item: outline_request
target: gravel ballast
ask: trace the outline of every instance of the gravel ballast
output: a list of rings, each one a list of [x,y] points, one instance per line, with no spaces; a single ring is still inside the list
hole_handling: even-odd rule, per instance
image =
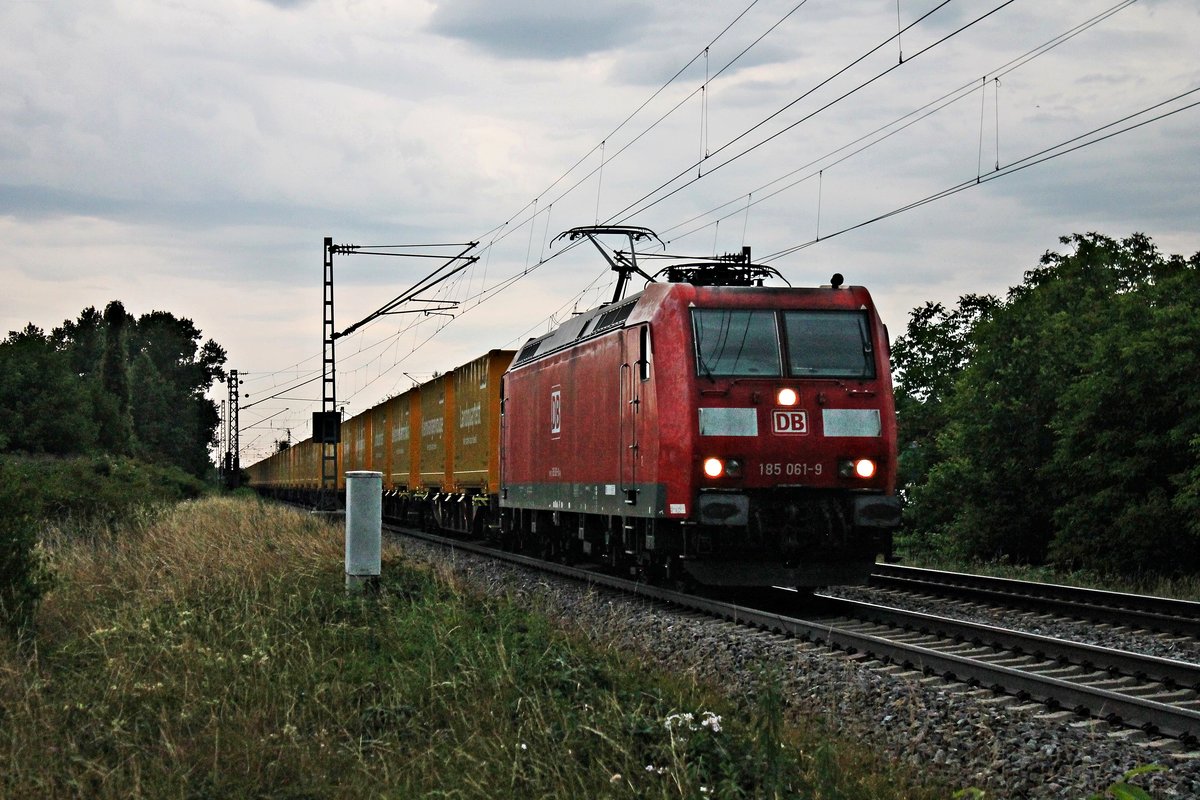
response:
[[[677,608],[633,598],[547,574],[405,539],[400,546],[411,557],[450,566],[462,582],[484,593],[519,598],[523,604],[551,613],[559,622],[594,639],[637,654],[667,670],[717,685],[732,695],[751,697],[759,690],[765,666],[780,679],[786,705],[795,712],[817,714],[838,734],[866,744],[878,753],[956,788],[975,787],[996,798],[1083,798],[1102,791],[1135,767],[1158,763],[1167,771],[1136,779],[1157,798],[1200,798],[1200,753],[1184,752],[1177,742],[1156,743],[1140,731],[1119,729],[986,691],[840,653],[820,645],[791,640]],[[1134,649],[1147,637],[1136,634],[1124,640],[1120,630],[1084,640]],[[1037,630],[1045,635],[1079,638],[1078,625],[1069,630]],[[836,593],[869,600],[870,590],[855,588]],[[943,614],[931,601],[922,611]],[[873,601],[896,606],[896,597]],[[1021,623],[1019,618],[1008,618],[1009,628]]]

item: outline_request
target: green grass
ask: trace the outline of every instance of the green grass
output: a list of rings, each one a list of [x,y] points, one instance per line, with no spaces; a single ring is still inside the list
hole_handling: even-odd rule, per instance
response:
[[[947,796],[887,767],[856,744],[829,742],[819,719],[786,720],[777,691],[745,702],[651,671],[614,647],[569,636],[515,601],[477,597],[440,572],[406,561],[397,550],[385,546],[383,587],[377,596],[347,596],[343,588],[341,529],[307,515],[239,498],[209,498],[140,516],[110,537],[58,543],[49,554],[56,581],[39,608],[35,640],[3,644],[0,661],[0,795],[6,798],[336,798],[340,797],[541,798],[927,798]]]

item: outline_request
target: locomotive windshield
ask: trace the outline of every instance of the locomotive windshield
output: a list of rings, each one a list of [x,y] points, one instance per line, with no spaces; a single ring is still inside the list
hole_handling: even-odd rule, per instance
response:
[[[764,377],[781,377],[786,362],[788,375],[794,377],[873,378],[875,373],[868,323],[865,313],[853,311],[790,311],[782,313],[782,321],[773,310],[694,309],[693,316],[698,374],[705,376]],[[784,347],[780,341],[781,321]]]
[[[778,330],[775,312],[738,310],[698,309],[693,311],[693,317],[699,374],[709,376],[780,376],[781,364]]]
[[[796,377],[810,376],[823,377],[872,378],[876,375],[867,319],[864,313],[853,311],[792,311],[783,313],[787,345],[789,374]]]

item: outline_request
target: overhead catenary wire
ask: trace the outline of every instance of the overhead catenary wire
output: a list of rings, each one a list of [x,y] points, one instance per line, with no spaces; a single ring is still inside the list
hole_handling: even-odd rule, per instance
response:
[[[776,132],[766,139],[755,144],[750,148],[735,155],[711,169],[708,174],[717,169],[728,164],[744,155],[752,150],[762,146],[777,137],[782,133],[809,119],[816,114],[873,82],[894,69],[899,65],[895,65],[883,71],[867,81],[823,106],[805,117],[792,123],[781,131]],[[921,49],[914,55],[909,58],[906,63],[929,51],[940,44],[944,43],[954,36],[964,31],[1014,2],[1014,0],[1006,0],[1008,1],[995,7],[940,38],[931,44]],[[721,147],[716,152],[722,151],[739,139],[744,137],[746,133],[760,127],[764,123],[760,122],[750,128]],[[916,24],[927,17],[939,8],[946,4],[943,3],[926,14],[913,23],[902,30],[907,30],[912,28]],[[885,41],[868,52],[852,63],[856,63],[866,57],[869,53],[874,51],[885,45]],[[787,105],[785,109],[813,91],[811,90]],[[646,206],[648,208],[656,204],[665,198],[665,196]],[[817,239],[826,238],[830,238],[827,236],[822,237],[818,226]],[[766,118],[769,119],[778,115],[783,109]],[[844,67],[835,74],[840,74],[845,71],[848,67]],[[426,343],[433,337],[430,337],[421,342],[421,346]],[[518,279],[528,273],[522,272],[519,276],[513,276]],[[444,329],[445,324],[436,331],[434,335]],[[671,193],[672,194],[685,187],[680,187]],[[818,172],[818,178],[822,174]],[[695,181],[689,181],[689,185]],[[529,222],[532,224],[532,217]],[[818,215],[820,210],[818,207]]]
[[[768,263],[833,237],[847,233],[953,195],[975,186],[1008,176],[1045,162],[1077,151],[1199,106],[1200,100],[1129,125],[1101,136],[1095,136],[1100,132],[1119,125],[1196,93],[1200,91],[1200,87],[1196,87],[1163,101],[1024,157],[980,178],[969,179],[894,209],[825,235],[822,240],[814,239],[762,257],[763,263]]]
[[[634,137],[633,140],[612,157],[606,157],[605,152],[607,140],[629,124],[639,113],[681,76],[702,56],[706,56],[710,48],[723,37],[757,4],[759,0],[753,0],[750,4],[729,23],[706,45],[645,101],[612,130],[609,136],[604,138],[597,147],[601,150],[601,160],[596,169],[583,178],[579,182],[562,194],[560,198],[577,188],[592,174],[597,170],[602,170],[604,164],[623,153],[635,141],[662,122],[665,116],[651,123],[646,130]],[[526,209],[534,207],[534,213],[527,219],[531,225],[536,218],[538,198],[535,198],[508,221],[491,229],[482,239],[490,235],[491,239],[485,249],[490,256],[491,247],[524,225],[510,225]],[[765,31],[727,63],[711,78],[706,80],[706,85],[728,69],[801,7],[808,1],[801,0],[778,19]],[[593,148],[549,186],[542,194],[546,194],[559,184],[590,156],[595,153],[597,148]],[[528,266],[518,275],[513,277],[518,280],[533,270]],[[512,283],[509,280],[497,285],[500,292]],[[405,331],[410,330],[423,320],[417,320],[404,328]],[[433,335],[442,332],[448,323],[442,323]],[[547,228],[549,223],[548,210],[554,206],[552,201],[547,207]],[[598,186],[597,204],[599,204],[600,187]],[[483,302],[484,297],[481,296],[478,302]],[[391,341],[394,337],[389,337],[386,341]],[[597,205],[597,217],[599,212],[599,205]],[[669,114],[679,107],[680,103]],[[422,344],[429,341],[428,337]],[[409,354],[415,352],[416,347]],[[543,262],[539,261],[538,266]]]
[[[710,168],[701,176],[689,180],[644,205],[638,206],[653,197],[690,172],[691,167],[679,173],[663,184],[609,217],[608,222],[625,223],[633,217],[646,211],[702,179],[764,146],[775,139],[874,83],[889,74],[942,44],[1015,2],[1017,0],[1007,0],[918,51],[901,64],[892,65],[814,110]],[[893,40],[895,35],[881,43],[776,112],[747,129],[713,152],[715,156],[814,92],[879,50]],[[945,1],[904,29],[907,30],[945,6],[950,0]]]
[[[705,85],[706,85],[729,69],[740,59],[755,46],[764,40],[769,34],[775,30],[787,19],[807,3],[807,0],[801,0],[788,11],[778,19],[747,46],[731,59],[711,78],[706,78]],[[681,69],[662,87],[652,95],[652,99],[673,82],[693,63],[702,55],[735,24],[739,20],[756,4],[752,3],[747,8],[716,37]],[[513,226],[509,224],[516,218],[510,216],[510,220],[502,225],[492,229],[494,235],[492,239],[488,244],[489,249],[497,242],[505,238],[520,227],[523,227],[524,221],[521,225]],[[591,174],[595,174],[598,170],[602,176],[603,165],[612,159],[604,156],[606,150],[607,142],[607,137],[598,146],[601,152],[601,158],[600,163],[595,170],[584,177],[567,191],[568,192],[572,191],[580,186]],[[660,123],[667,115],[664,115],[649,126],[646,130],[636,136],[619,151],[616,155],[620,155],[634,142],[635,142],[648,131]],[[535,210],[533,214],[526,220],[531,226],[538,213],[536,210],[538,198],[536,198],[524,207],[526,210],[532,206]],[[618,126],[617,131],[634,118],[650,101],[648,99],[642,106]],[[597,192],[597,221],[599,212],[600,192],[601,188],[600,181],[598,181]],[[554,182],[551,186],[557,185],[567,175],[574,169],[574,167]],[[668,114],[672,113],[682,105],[682,101],[668,112]],[[525,271],[520,274],[522,278],[529,270],[528,266]],[[438,329],[438,333],[445,328],[445,324]],[[589,155],[594,154],[597,149],[593,148]],[[508,227],[508,232],[503,232],[503,228]],[[944,0],[943,6],[951,0]],[[579,163],[587,159],[585,155],[585,159],[581,159]],[[566,192],[559,197],[565,196]],[[532,237],[532,228],[530,234]],[[553,203],[549,206],[552,207]]]
[[[699,86],[684,96],[666,111],[621,146],[615,153],[607,154],[608,143],[659,95],[675,82],[703,55],[704,50],[714,46],[759,0],[755,0],[682,67],[621,123],[541,193],[536,197],[543,198],[598,151],[602,151],[599,164],[580,176],[576,182],[554,197],[550,205],[560,201],[580,188],[612,161],[623,155],[635,144],[675,113],[700,92]],[[706,83],[710,83],[734,66],[737,62],[809,1],[802,0],[776,20],[749,44],[722,66]],[[523,213],[533,205],[532,201],[524,206],[503,223],[487,232],[494,235],[488,246],[497,244],[522,227],[531,217],[522,218]],[[599,209],[595,217],[599,221]],[[478,238],[484,239],[487,235]]]
[[[705,52],[719,41],[758,4],[761,0],[753,0],[702,48],[661,85],[596,144],[546,187],[537,197],[545,197],[601,149],[605,147],[605,143],[614,137],[627,126],[647,107],[682,76]],[[507,221],[496,226],[479,239],[486,239],[490,235],[495,235],[489,245],[504,238],[503,229],[508,227],[532,205],[532,201],[511,214]],[[556,198],[560,199],[578,187],[595,173],[597,167],[590,171],[578,183]],[[790,15],[808,0],[802,0],[785,17]],[[650,125],[651,129],[662,121],[662,117]],[[518,223],[515,227],[520,228],[524,223]],[[601,165],[607,160],[602,156]]]
[[[881,143],[973,94],[979,87],[979,79],[974,79],[895,119],[764,184],[757,186],[744,196],[750,205],[759,205],[804,182],[818,177],[822,169],[829,169]],[[1139,0],[1123,0],[1056,36],[989,71],[996,81],[1025,66],[1137,2]],[[671,226],[661,229],[660,233],[669,241],[683,239],[737,213],[740,209],[720,217],[715,221],[700,225],[678,234],[672,232],[713,215],[726,207],[742,200],[742,195]],[[823,164],[822,168],[816,169],[769,192],[767,190],[819,164]],[[999,167],[999,111],[997,106],[997,170]],[[751,195],[758,195],[751,204],[749,199]],[[829,161],[840,154],[836,160]]]

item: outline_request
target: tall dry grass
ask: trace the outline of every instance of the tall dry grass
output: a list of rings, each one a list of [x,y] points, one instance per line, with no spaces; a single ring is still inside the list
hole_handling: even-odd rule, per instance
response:
[[[336,527],[277,507],[225,499],[208,499],[133,514],[126,525],[74,544],[59,537],[49,556],[57,587],[42,601],[33,648],[10,646],[4,652],[0,702],[10,727],[6,796],[141,796],[144,782],[173,795],[197,785],[197,772],[207,771],[214,786],[225,769],[249,773],[252,761],[245,756],[285,727],[288,707],[281,697],[297,670],[315,670],[314,654],[302,646],[293,651],[288,642],[303,644],[307,627],[319,623],[322,595],[334,599],[341,551]]]
[[[853,746],[831,745],[813,725],[810,732],[784,726],[779,698],[768,692],[749,706],[650,672],[619,652],[567,637],[518,603],[472,597],[447,577],[406,562],[396,549],[384,546],[384,581],[379,596],[347,596],[343,588],[341,528],[310,516],[251,500],[207,499],[136,516],[127,526],[74,542],[60,540],[50,553],[58,581],[40,609],[34,647],[3,646],[0,661],[0,798],[612,797],[738,797],[885,798],[937,796],[911,787]]]

